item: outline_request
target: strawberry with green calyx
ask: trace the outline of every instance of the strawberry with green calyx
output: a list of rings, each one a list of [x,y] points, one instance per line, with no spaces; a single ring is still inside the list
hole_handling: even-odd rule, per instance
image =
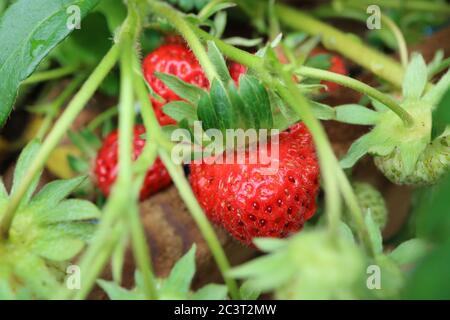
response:
[[[157,117],[161,125],[166,125],[175,124],[175,121],[162,112],[162,106],[167,103],[180,100],[180,97],[167,87],[161,80],[156,77],[156,73],[167,73],[176,76],[186,82],[206,89],[209,87],[209,82],[195,56],[189,48],[184,44],[178,43],[172,44],[164,44],[152,52],[142,62],[143,74],[147,82],[156,95],[161,99],[151,98],[153,107]]]
[[[264,292],[274,291],[276,299],[357,299],[355,288],[362,287],[365,268],[364,255],[351,238],[351,232],[348,238],[340,234],[334,237],[330,236],[329,231],[319,229],[317,230],[306,230],[286,240],[278,239],[255,239],[256,247],[269,254],[232,269],[230,273],[234,278],[247,279],[248,285],[255,289]]]
[[[374,187],[371,184],[362,182],[353,182],[352,185],[355,194],[357,198],[358,203],[361,208],[362,212],[365,214],[370,210],[373,219],[380,229],[382,229],[385,227],[387,220],[387,209],[385,201],[381,193]],[[349,224],[353,227],[351,223]]]
[[[24,196],[12,221],[7,238],[0,240],[0,284],[10,295],[19,296],[25,291],[35,298],[47,299],[60,290],[69,261],[77,255],[83,248],[92,235],[95,229],[94,221],[100,217],[100,212],[96,206],[89,201],[65,198],[84,181],[84,176],[69,180],[56,180],[44,186],[37,194],[33,195],[38,181],[38,177]],[[11,196],[20,184],[28,167],[33,161],[41,145],[33,140],[23,151],[16,165],[11,192]],[[2,215],[6,208],[10,197],[6,191],[2,182],[0,180],[0,221],[4,222]]]
[[[163,279],[158,279],[157,294],[159,299],[164,300],[184,299],[197,300],[225,300],[227,297],[227,289],[225,285],[209,284],[199,289],[195,292],[191,291],[191,283],[196,271],[195,260],[196,247],[195,243],[190,250],[175,264],[167,278]],[[101,280],[98,281],[99,285],[108,295],[111,300],[146,300],[145,289],[145,285],[142,277],[140,273],[136,271],[135,276],[135,287],[131,290],[123,288],[118,283]]]
[[[377,166],[385,175],[388,179],[397,184],[425,185],[435,183],[448,169],[450,161],[449,137],[449,129],[445,130],[442,134],[432,140],[432,128],[433,124],[432,113],[441,98],[450,85],[450,71],[446,73],[434,87],[424,94],[427,81],[427,69],[423,58],[419,55],[414,55],[406,72],[403,87],[403,94],[404,98],[401,104],[404,110],[408,112],[412,119],[408,124],[404,122],[385,106],[373,100],[377,112],[370,115],[370,121],[375,126],[372,131],[358,139],[351,147],[347,155],[342,159],[341,163],[344,168],[348,168],[354,165],[358,159],[367,153],[373,155]]]
[[[210,42],[208,46],[208,54],[216,67],[220,78],[212,79],[210,92],[204,91],[197,87],[184,83],[172,75],[162,74],[156,75],[187,102],[176,102],[164,106],[163,110],[182,124],[189,124],[201,119],[204,132],[208,135],[208,129],[217,129],[224,134],[229,129],[268,129],[282,129],[291,126],[285,133],[277,134],[279,154],[275,161],[280,165],[274,174],[267,174],[272,163],[260,163],[250,164],[249,160],[263,148],[267,148],[267,154],[271,154],[272,143],[262,142],[255,148],[245,149],[244,164],[230,163],[222,164],[199,161],[192,164],[190,181],[194,192],[209,218],[225,227],[235,238],[247,245],[252,245],[252,239],[258,236],[285,237],[301,229],[304,223],[314,214],[316,206],[315,200],[319,186],[319,167],[311,134],[302,123],[292,126],[291,120],[283,115],[275,106],[274,94],[269,92],[257,78],[248,74],[241,74],[237,88],[230,75],[224,60],[214,43]],[[183,103],[184,107],[178,107],[178,103]]]

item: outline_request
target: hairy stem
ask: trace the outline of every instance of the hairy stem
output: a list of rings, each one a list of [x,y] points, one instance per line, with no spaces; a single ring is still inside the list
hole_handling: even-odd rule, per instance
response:
[[[331,81],[350,88],[354,90],[367,95],[384,104],[402,119],[406,126],[411,126],[414,122],[412,116],[396,102],[393,98],[362,82],[352,78],[332,72],[310,67],[303,66],[295,70],[299,75],[315,79]]]
[[[14,215],[23,196],[36,176],[42,169],[51,153],[64,136],[71,126],[77,116],[95,92],[101,83],[116,63],[119,57],[120,47],[116,42],[112,47],[96,68],[77,94],[73,98],[64,112],[54,126],[43,143],[33,163],[28,169],[24,179],[10,200],[0,223],[0,237],[7,237]]]
[[[22,82],[22,84],[26,85],[35,84],[41,82],[58,79],[74,73],[79,71],[79,66],[77,65],[70,65],[72,66],[67,66],[56,69],[45,71],[39,72],[32,75],[27,79]]]

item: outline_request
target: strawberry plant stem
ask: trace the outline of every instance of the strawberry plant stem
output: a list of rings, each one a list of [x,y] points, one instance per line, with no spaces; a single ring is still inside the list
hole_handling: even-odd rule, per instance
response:
[[[133,251],[137,266],[144,280],[144,292],[147,299],[155,299],[157,295],[156,285],[151,265],[151,261],[145,235],[140,219],[139,212],[137,207],[138,197],[144,179],[140,179],[137,188],[132,188],[133,180],[132,166],[133,162],[133,146],[134,106],[133,82],[134,74],[133,67],[134,47],[135,39],[137,32],[137,25],[139,16],[133,6],[134,2],[129,2],[129,15],[128,17],[129,23],[124,25],[130,30],[126,32],[124,37],[120,62],[121,68],[121,88],[119,106],[119,168],[117,182],[114,188],[114,193],[119,192],[125,192],[129,195],[126,202],[133,205],[128,211],[128,217],[130,222],[132,245]],[[153,157],[151,165],[157,157]],[[135,192],[128,192],[125,190],[130,190]],[[144,171],[142,177],[147,173]]]
[[[180,33],[184,38],[196,56],[208,78],[211,82],[214,78],[218,78],[217,72],[214,66],[210,60],[202,44],[195,33],[189,26],[188,22],[186,22],[179,12],[168,5],[154,0],[148,0],[149,5],[153,12],[160,15],[166,18]]]
[[[339,53],[362,66],[399,88],[401,87],[404,75],[404,70],[398,62],[391,58],[366,45],[359,39],[355,35],[347,34],[299,10],[283,4],[277,3],[275,9],[281,23],[295,30],[302,31],[314,36],[320,36],[322,43],[327,49],[339,52]],[[250,4],[253,6],[264,6],[266,2],[255,0],[237,0],[236,3],[241,4]]]
[[[70,75],[76,72],[79,72],[79,68],[80,69],[78,65],[70,65],[72,66],[67,66],[56,69],[45,71],[40,72],[34,74],[27,79],[22,82],[23,85],[28,85],[46,81],[58,79],[68,75]]]
[[[362,82],[352,78],[332,72],[310,67],[303,66],[295,70],[302,76],[321,80],[325,80],[334,82],[350,88],[354,90],[367,95],[377,100],[385,105],[401,118],[406,126],[412,126],[414,122],[412,116],[399,105],[393,98]]]
[[[111,48],[84,84],[78,93],[73,98],[64,112],[56,123],[43,143],[32,165],[28,169],[24,179],[16,191],[11,197],[0,224],[0,237],[6,238],[15,213],[22,198],[28,189],[31,183],[44,166],[49,156],[54,149],[64,136],[71,126],[79,113],[90,99],[109,72],[114,66],[118,60],[120,51],[118,42],[111,47]]]

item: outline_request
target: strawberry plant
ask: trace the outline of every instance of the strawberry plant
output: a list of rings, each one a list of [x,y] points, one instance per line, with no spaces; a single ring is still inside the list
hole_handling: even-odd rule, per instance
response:
[[[445,278],[450,230],[446,194],[449,178],[449,113],[450,93],[449,48],[440,43],[427,63],[421,52],[410,53],[407,47],[427,39],[425,28],[435,28],[449,19],[450,6],[443,1],[410,1],[400,7],[385,1],[372,1],[381,8],[381,29],[369,31],[360,25],[362,39],[351,33],[358,23],[367,21],[366,1],[332,1],[309,10],[279,1],[236,0],[131,0],[123,1],[91,0],[15,0],[0,3],[0,80],[0,175],[0,299],[88,299],[97,285],[112,299],[257,299],[262,293],[276,299],[363,299],[448,298],[449,282]],[[186,230],[185,221],[174,221],[173,207],[195,223],[197,230]],[[341,31],[327,22],[330,16],[352,23]],[[69,285],[73,265],[80,274],[76,290]],[[171,252],[170,240],[182,243],[183,255]],[[204,263],[211,259],[222,277],[217,279]],[[253,254],[236,265],[229,263],[246,251]],[[180,202],[163,200],[174,189]],[[344,150],[338,150],[341,135],[346,137]]]

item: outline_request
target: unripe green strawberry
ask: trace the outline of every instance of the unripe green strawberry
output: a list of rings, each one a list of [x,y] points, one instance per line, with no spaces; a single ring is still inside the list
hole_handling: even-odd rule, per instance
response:
[[[387,221],[387,210],[385,202],[383,197],[381,193],[374,187],[370,184],[362,182],[353,182],[352,185],[360,207],[363,213],[366,214],[370,208],[371,215],[374,221],[382,230],[385,226]],[[348,223],[353,226],[352,222]]]
[[[372,101],[377,112],[371,114],[369,122],[374,125],[373,129],[367,134],[358,139],[351,147],[341,164],[345,168],[349,168],[360,158],[367,153],[374,156],[375,163],[380,170],[391,181],[396,184],[421,185],[433,184],[449,170],[450,151],[449,144],[450,130],[448,126],[442,135],[432,140],[432,132],[436,127],[434,112],[446,91],[450,88],[450,70],[446,73],[434,87],[426,91],[427,77],[427,68],[422,56],[414,55],[407,69],[403,86],[403,100],[399,105],[404,111],[401,118],[380,102]]]
[[[385,157],[375,157],[374,159],[377,166],[385,175],[389,180],[396,184],[423,185],[433,184],[448,171],[448,169],[450,162],[450,134],[444,134],[432,141],[421,154],[416,164],[414,169],[411,173],[407,174],[402,169],[402,164],[399,152],[397,150]]]
[[[354,241],[340,235],[331,235],[326,229],[306,230],[285,240],[277,239],[257,239],[255,242],[258,248],[267,254],[248,263],[231,270],[230,275],[236,278],[248,279],[249,285],[255,290],[265,292],[274,292],[276,298],[293,300],[308,299],[358,299],[356,288],[366,283],[360,280],[364,277],[365,262],[364,255]]]

